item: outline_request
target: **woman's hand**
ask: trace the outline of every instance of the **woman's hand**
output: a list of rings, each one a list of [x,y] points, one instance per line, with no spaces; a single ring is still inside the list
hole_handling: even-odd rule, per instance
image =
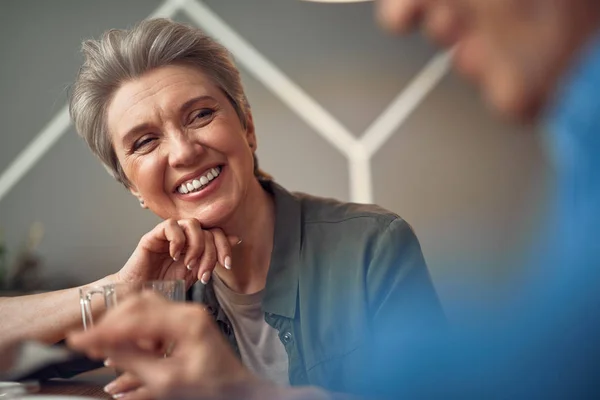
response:
[[[220,264],[227,269],[231,269],[231,248],[240,242],[239,238],[232,236],[226,236],[221,229],[216,228],[208,230],[203,229],[199,221],[195,219],[185,219],[179,220],[169,219],[162,222],[142,237],[133,253],[125,265],[116,275],[116,279],[121,282],[133,282],[153,280],[166,280],[185,279],[187,289],[198,280],[207,283],[215,267]]]

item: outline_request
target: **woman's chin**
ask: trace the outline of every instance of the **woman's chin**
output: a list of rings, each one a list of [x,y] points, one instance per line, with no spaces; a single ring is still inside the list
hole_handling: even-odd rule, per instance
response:
[[[235,207],[230,203],[232,202],[223,199],[212,202],[209,206],[200,208],[189,217],[194,218],[199,220],[204,228],[210,229],[211,228],[220,228],[227,225],[234,213]]]

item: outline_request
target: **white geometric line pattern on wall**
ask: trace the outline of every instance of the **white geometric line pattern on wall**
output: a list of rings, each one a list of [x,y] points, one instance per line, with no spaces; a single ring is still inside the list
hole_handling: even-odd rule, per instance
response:
[[[189,17],[210,35],[216,38],[231,51],[237,62],[245,67],[250,73],[294,112],[308,125],[346,156],[349,164],[350,190],[351,201],[362,203],[373,203],[373,194],[370,158],[408,117],[410,114],[435,87],[450,69],[450,55],[445,53],[435,56],[374,122],[370,126],[358,140],[323,107],[288,77],[200,0],[187,0],[182,7]]]
[[[58,140],[68,129],[71,124],[68,110],[68,106],[63,106],[61,109],[46,126],[18,155],[5,170],[0,177],[0,201],[26,174],[44,155]]]
[[[0,202],[10,191],[35,165],[51,148],[58,140],[62,135],[66,133],[71,124],[67,104],[61,108],[61,109],[33,140],[22,150],[0,176]],[[165,0],[154,12],[150,14],[149,18],[158,17],[172,17],[180,8],[183,0]]]
[[[371,157],[382,147],[392,134],[397,130],[424,99],[438,84],[450,69],[451,61],[451,52],[445,52],[437,55],[429,62],[411,82],[390,104],[387,108],[366,130],[360,140],[364,146],[369,157]]]
[[[192,20],[210,35],[214,37],[228,49],[234,56],[236,62],[244,66],[252,75],[317,132],[321,134],[326,140],[345,153],[352,152],[355,140],[350,132],[325,109],[307,94],[295,83],[241,36],[225,23],[222,19],[203,3],[189,0],[184,3],[182,8]]]
[[[323,107],[238,34],[210,9],[199,0],[167,0],[149,16],[152,17],[171,17],[181,9],[197,24],[209,34],[218,39],[250,73],[320,135],[346,156],[349,164],[350,192],[350,200],[361,203],[373,203],[372,175],[370,159],[435,87],[448,71],[450,67],[450,57],[448,53],[443,53],[433,58],[413,80],[372,123],[358,140]],[[67,130],[71,126],[66,105],[25,149],[21,152],[0,177],[0,201],[12,188],[37,162]]]

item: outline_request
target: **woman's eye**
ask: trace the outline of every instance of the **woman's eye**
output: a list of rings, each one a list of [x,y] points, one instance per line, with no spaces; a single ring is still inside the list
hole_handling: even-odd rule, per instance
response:
[[[191,123],[197,120],[204,120],[208,119],[214,114],[214,110],[210,109],[201,109],[192,115],[192,119]]]
[[[134,150],[138,150],[141,149],[149,144],[156,139],[152,137],[148,137],[138,140],[134,145]]]

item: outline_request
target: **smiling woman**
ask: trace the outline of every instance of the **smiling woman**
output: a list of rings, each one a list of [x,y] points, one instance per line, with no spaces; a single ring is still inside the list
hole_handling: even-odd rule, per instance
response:
[[[395,214],[372,205],[349,204],[287,191],[258,169],[256,157],[257,139],[253,119],[239,76],[226,49],[198,29],[163,19],[145,20],[130,30],[109,30],[97,41],[86,41],[83,46],[85,60],[72,91],[70,110],[77,130],[95,154],[142,205],[164,220],[144,236],[123,268],[100,282],[186,279],[189,300],[205,304],[213,323],[231,346],[226,351],[236,355],[253,375],[284,385],[310,384],[349,393],[359,384],[371,357],[370,345],[378,340],[379,326],[401,326],[403,320],[414,321],[415,312],[428,329],[438,329],[443,318],[417,239],[409,225]],[[63,339],[67,330],[78,324],[76,301],[71,305],[73,290],[26,299],[27,307],[16,308],[16,303],[0,302],[14,313],[8,331],[51,341]],[[118,381],[108,389],[113,394],[139,389]],[[44,304],[51,302],[61,310],[51,318],[44,314]],[[62,376],[80,372],[88,366],[74,365],[59,371]],[[22,329],[17,323],[25,318],[38,321]],[[24,309],[31,310],[33,315],[22,315]]]
[[[259,199],[249,192],[262,191],[253,173],[253,152],[256,147],[256,140],[250,113],[246,111],[244,125],[240,120],[233,106],[224,93],[198,68],[183,64],[173,64],[154,69],[135,79],[122,84],[109,101],[106,113],[107,139],[111,140],[119,164],[127,179],[129,190],[136,196],[144,200],[145,206],[164,219],[173,218],[177,219],[198,218],[206,228],[220,227],[228,231],[238,230],[230,217],[241,208],[258,206],[254,202],[242,201],[244,197]]]

